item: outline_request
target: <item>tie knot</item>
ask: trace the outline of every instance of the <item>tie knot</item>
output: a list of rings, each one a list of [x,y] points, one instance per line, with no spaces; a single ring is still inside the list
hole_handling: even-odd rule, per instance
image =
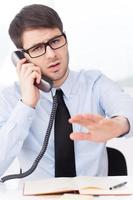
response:
[[[56,90],[56,94],[58,101],[60,101],[64,100],[63,97],[63,91],[61,89],[57,89],[59,90]]]
[[[57,89],[56,92],[57,95],[59,96],[63,96],[63,91],[61,89]]]

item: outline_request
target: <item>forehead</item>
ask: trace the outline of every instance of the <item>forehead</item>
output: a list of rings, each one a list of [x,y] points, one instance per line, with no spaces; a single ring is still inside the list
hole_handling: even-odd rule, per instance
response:
[[[38,29],[29,29],[25,30],[22,36],[22,40],[23,48],[26,49],[27,49],[37,44],[42,42],[46,42],[50,39],[62,33],[61,32],[58,28],[40,28]]]

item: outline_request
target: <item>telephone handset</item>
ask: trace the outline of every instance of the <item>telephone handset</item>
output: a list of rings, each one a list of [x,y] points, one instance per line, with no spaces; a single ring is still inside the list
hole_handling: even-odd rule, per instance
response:
[[[42,75],[42,76],[41,80],[39,84],[35,83],[35,86],[39,88],[41,90],[45,92],[49,92],[52,88],[53,84],[52,80],[47,77]],[[12,61],[15,66],[16,66],[17,63],[19,59],[21,59],[25,58],[25,57],[22,51],[16,50],[18,51],[14,51],[11,56]]]

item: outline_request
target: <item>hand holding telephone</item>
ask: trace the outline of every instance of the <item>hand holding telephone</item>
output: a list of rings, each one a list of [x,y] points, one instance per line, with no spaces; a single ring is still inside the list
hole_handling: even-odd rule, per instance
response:
[[[39,88],[41,90],[45,92],[49,92],[52,88],[53,82],[52,84],[52,80],[51,80],[47,77],[42,75],[42,76],[41,80],[39,84],[35,83],[35,86]],[[25,57],[22,51],[17,50],[18,51],[14,51],[12,54],[11,58],[14,65],[16,66],[18,61],[21,59],[25,58]]]

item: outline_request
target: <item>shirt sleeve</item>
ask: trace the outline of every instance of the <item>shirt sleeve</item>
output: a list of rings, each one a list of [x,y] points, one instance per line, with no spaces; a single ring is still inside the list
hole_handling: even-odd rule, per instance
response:
[[[99,101],[100,107],[105,115],[105,116],[110,117],[119,116],[123,116],[128,119],[128,120],[130,127],[129,133],[124,135],[127,137],[133,136],[133,98],[129,95],[125,93],[123,89],[119,87],[119,85],[103,75],[101,75],[101,76],[97,81],[95,86],[96,86],[97,93],[99,94]]]
[[[0,175],[2,175],[4,173],[11,163],[19,153],[26,138],[30,132],[30,127],[35,113],[35,109],[32,108],[25,105],[22,101],[18,101],[15,107],[11,110],[10,106],[5,102],[1,99],[0,102],[0,114],[1,112],[0,119],[0,148],[1,146],[0,155]]]

